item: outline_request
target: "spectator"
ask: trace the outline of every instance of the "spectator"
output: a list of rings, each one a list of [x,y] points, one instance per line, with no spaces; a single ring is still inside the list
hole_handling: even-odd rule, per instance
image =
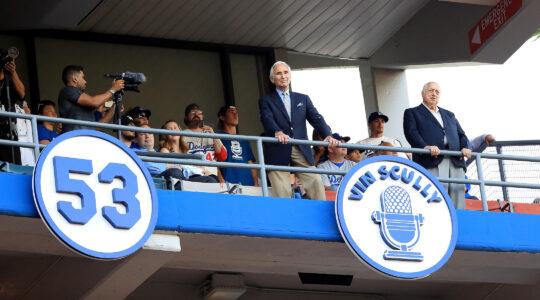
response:
[[[324,119],[318,112],[307,95],[290,91],[291,68],[285,62],[277,61],[270,70],[270,81],[277,87],[274,91],[260,98],[259,103],[260,117],[266,136],[276,137],[281,144],[271,143],[264,143],[264,157],[267,164],[286,166],[304,167],[315,168],[315,162],[310,147],[306,145],[295,145],[287,144],[288,138],[302,139],[307,140],[306,119],[332,147],[339,145],[339,141],[332,138],[329,128]],[[325,199],[324,187],[319,174],[299,173],[297,175],[301,181],[310,199]],[[278,197],[285,198],[291,197],[290,173],[281,171],[269,171],[268,175],[274,192]]]
[[[326,147],[322,146],[313,146],[312,149],[313,154],[315,163],[317,165],[327,160],[328,160],[328,152]],[[312,140],[315,141],[323,141],[323,139],[318,132],[314,129],[312,133]],[[331,133],[331,129],[329,128],[329,129]]]
[[[317,168],[327,170],[339,170],[348,171],[356,164],[349,160],[345,159],[347,148],[328,147],[329,156],[328,154],[328,160],[318,165]],[[321,174],[322,181],[326,190],[337,191],[341,182],[344,176],[340,175]],[[342,137],[337,133],[333,133],[332,136],[333,138],[344,143],[351,138],[347,137]]]
[[[399,153],[395,151],[385,150],[377,150],[374,155],[378,156],[382,155],[399,156]],[[386,141],[382,141],[379,145],[380,146],[394,147],[394,144],[391,143]]]
[[[127,147],[132,148],[133,148],[134,141],[135,137],[135,132],[126,130],[122,130],[121,133],[120,139]],[[121,125],[128,126],[135,126],[139,125],[138,122],[134,121],[133,118],[128,115],[124,115],[121,119]]]
[[[149,123],[149,119],[151,115],[151,111],[149,109],[145,109],[139,106],[137,106],[127,112],[127,115],[131,116],[133,119],[135,121],[142,125],[148,125]]]
[[[186,142],[188,145],[188,154],[202,154],[207,161],[225,161],[227,158],[227,151],[220,140],[220,139],[193,137],[185,137]],[[214,133],[213,128],[207,124],[204,124],[204,116],[203,112],[197,104],[193,103],[186,107],[185,112],[184,122],[188,128],[186,131],[212,133]],[[218,180],[218,172],[217,167],[205,167],[204,169],[210,172],[215,179]]]
[[[400,141],[396,139],[391,138],[384,136],[385,125],[389,119],[387,116],[380,112],[373,112],[368,116],[368,121],[369,137],[365,139],[361,140],[356,143],[360,144],[373,145],[379,146],[383,141],[388,142],[394,147],[403,147]],[[375,155],[375,150],[365,150],[362,154],[362,159],[366,159]],[[402,152],[398,152],[398,156],[407,159],[411,159],[406,153]]]
[[[17,103],[17,101],[22,101],[25,97],[25,87],[16,70],[16,64],[14,60],[11,60],[4,65],[0,70],[0,110],[3,110],[13,112],[21,112],[21,109]],[[17,126],[18,128],[19,119],[7,118],[0,118],[0,139],[15,140],[19,140]],[[17,164],[21,164],[21,148],[14,146],[10,146],[0,145],[0,160]],[[3,55],[0,59],[4,60],[7,57]],[[26,105],[26,113],[30,113],[30,112]],[[4,53],[3,49],[0,49],[0,53]],[[33,151],[29,147],[28,150]],[[32,135],[30,131],[30,138]]]
[[[168,165],[175,167],[183,169],[183,174],[185,179],[189,181],[213,183],[217,183],[218,181],[210,172],[204,169],[204,167],[184,165]],[[174,135],[160,135],[160,152],[169,153],[187,153],[188,148],[187,144],[184,140],[184,136]],[[166,129],[176,131],[182,130],[176,122],[172,120],[168,120],[160,129]]]
[[[478,136],[473,139],[469,141],[469,145],[472,152],[483,152],[489,145],[490,147],[490,143],[495,141],[495,139],[493,135],[489,134],[485,134]]]
[[[227,152],[227,157],[226,162],[247,163],[252,164],[255,160],[249,141],[241,140],[231,140],[225,139],[222,142]],[[253,169],[227,168],[220,168],[219,178],[221,182],[239,183],[243,185],[258,186],[257,170]],[[219,124],[219,128],[223,128],[221,133],[236,135],[239,119],[238,112],[235,106],[222,106],[218,112]]]
[[[159,142],[160,152],[171,153],[188,153],[188,146],[185,141],[185,137],[177,135],[160,135]],[[164,129],[178,131],[182,130],[176,121],[172,120],[168,120],[170,121],[165,122],[161,129]]]
[[[86,85],[85,75],[82,66],[69,65],[64,68],[62,75],[62,79],[65,85],[59,93],[58,100],[60,117],[88,121],[95,121],[94,113],[95,109],[99,107],[111,99],[114,94],[124,88],[124,80],[113,80],[111,88],[107,91],[94,97],[84,92]],[[68,124],[63,124],[63,133],[77,129],[92,128],[87,126]],[[111,109],[107,114],[114,114],[115,109]]]
[[[463,156],[471,158],[471,151],[468,147],[468,139],[453,113],[438,106],[440,98],[440,88],[438,84],[434,82],[429,82],[424,85],[421,94],[423,99],[423,103],[416,107],[406,109],[404,113],[404,122],[403,124],[405,136],[412,147],[417,148],[430,149],[430,155],[418,154],[413,154],[413,160],[425,168],[437,177],[458,178],[465,178],[465,162],[462,157],[445,157],[440,155],[440,149],[445,149],[462,152]],[[455,183],[442,183],[448,191],[448,193],[456,209],[465,209],[464,185]]]
[[[48,145],[51,141],[59,135],[54,129],[55,123],[46,121],[41,122],[37,125],[38,135],[38,139],[40,144]],[[49,100],[41,100],[38,105],[38,114],[43,116],[52,117],[56,118],[57,116],[55,109],[55,103]]]
[[[361,155],[361,151],[358,149],[349,149],[351,148],[347,149],[347,154],[345,158],[356,163],[360,162],[362,160]]]

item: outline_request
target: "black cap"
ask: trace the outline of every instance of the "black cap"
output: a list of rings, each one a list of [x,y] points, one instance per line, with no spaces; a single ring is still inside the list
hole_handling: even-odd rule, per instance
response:
[[[191,111],[196,109],[201,110],[199,106],[197,105],[199,104],[193,103],[186,106],[185,111],[185,115],[186,117],[189,113]]]
[[[369,115],[368,119],[368,123],[369,123],[379,118],[381,118],[386,122],[384,123],[388,122],[389,118],[387,116],[380,112],[373,112]]]
[[[340,141],[343,140],[346,142],[350,141],[350,137],[346,136],[344,137],[342,136],[338,133],[334,133],[333,132],[332,137],[335,139]]]
[[[145,113],[146,117],[149,119],[151,115],[151,111],[148,109],[143,108],[139,106],[136,106],[127,113],[127,115],[131,116],[133,118],[138,118],[136,117],[142,113]]]
[[[225,115],[228,110],[232,108],[236,109],[236,107],[231,105],[228,105],[221,107],[218,112],[217,115],[218,117],[223,116]]]
[[[130,116],[129,115],[125,115],[121,117],[121,125],[129,125],[131,123],[135,124],[136,123],[134,119]]]

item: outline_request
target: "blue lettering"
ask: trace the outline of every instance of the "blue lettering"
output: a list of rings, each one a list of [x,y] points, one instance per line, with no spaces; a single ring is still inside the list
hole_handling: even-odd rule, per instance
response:
[[[419,176],[416,180],[414,184],[413,183],[413,188],[419,191],[421,189],[420,182],[422,180],[422,176]]]
[[[431,197],[426,201],[429,203],[433,202],[431,201],[438,202],[442,201],[442,198],[440,198],[437,191],[434,191],[434,192]]]
[[[348,199],[351,200],[361,200],[363,197],[362,192],[366,190],[365,189],[364,186],[359,183],[356,183],[351,190],[351,194]]]
[[[428,196],[428,190],[431,186],[430,182],[421,192],[421,194],[424,198]]]
[[[384,165],[382,166],[378,169],[378,173],[381,174],[380,178],[381,180],[385,180],[389,176],[389,172],[386,170],[386,166]]]
[[[377,180],[376,179],[368,170],[366,173],[359,178],[359,181],[364,185],[366,189],[373,183]]]
[[[397,173],[399,170],[400,169],[399,166],[395,166],[391,168],[390,173],[390,177],[394,180],[398,180],[400,176]]]
[[[407,168],[404,168],[402,172],[401,179],[405,184],[409,184],[412,180],[414,177],[415,172],[414,171],[410,171],[407,177]]]

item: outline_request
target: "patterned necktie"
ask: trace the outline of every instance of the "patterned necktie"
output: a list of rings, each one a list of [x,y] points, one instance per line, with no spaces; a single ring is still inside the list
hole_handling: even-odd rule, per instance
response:
[[[283,97],[283,102],[284,104],[290,120],[291,118],[291,104],[286,92],[284,92],[282,93]]]

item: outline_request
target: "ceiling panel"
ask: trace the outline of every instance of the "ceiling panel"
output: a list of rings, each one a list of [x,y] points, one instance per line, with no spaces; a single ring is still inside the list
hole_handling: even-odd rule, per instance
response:
[[[60,25],[52,28],[39,20],[47,19],[46,2],[35,0],[22,0],[30,7],[43,11],[43,16],[39,18],[21,20],[25,28],[42,29],[60,29],[86,31],[100,33],[189,41],[279,48],[313,54],[351,58],[368,57],[385,42],[423,7],[430,0],[234,0],[112,0],[94,1],[92,5],[83,6],[84,0],[71,0],[69,8],[75,5],[80,9],[76,13],[83,16],[77,22],[67,17],[70,12],[65,0],[57,5],[65,6],[66,19],[57,18]]]

